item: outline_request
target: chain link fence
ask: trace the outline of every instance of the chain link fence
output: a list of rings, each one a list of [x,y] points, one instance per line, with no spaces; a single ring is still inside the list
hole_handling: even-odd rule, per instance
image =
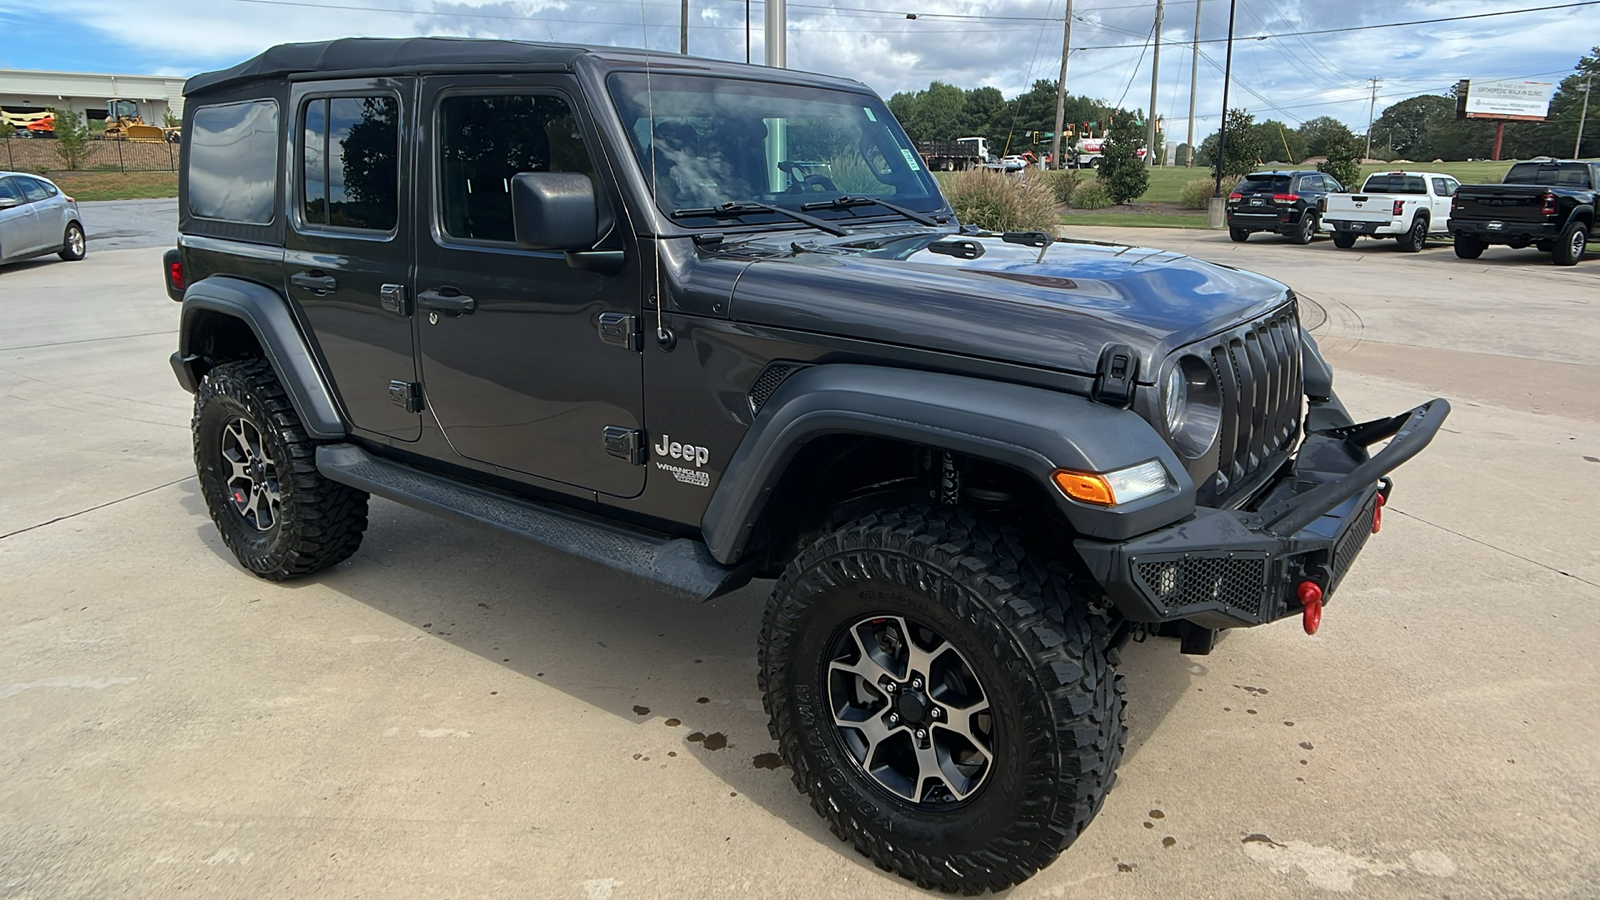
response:
[[[174,143],[147,143],[116,140],[90,140],[79,170],[86,171],[117,171],[126,172],[177,171],[179,160],[179,146]],[[0,168],[45,174],[67,170],[66,164],[57,150],[56,140],[47,138],[18,138],[8,134],[0,142]]]

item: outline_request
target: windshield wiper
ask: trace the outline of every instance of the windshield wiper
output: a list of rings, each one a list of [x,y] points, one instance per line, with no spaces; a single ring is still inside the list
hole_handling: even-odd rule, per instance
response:
[[[807,215],[801,212],[770,204],[753,201],[730,202],[711,207],[676,209],[670,214],[674,218],[701,216],[708,216],[718,218],[736,218],[742,215],[758,212],[767,212],[783,216],[836,236],[848,236],[851,232],[826,220]]]
[[[843,196],[830,200],[802,204],[801,210],[826,209],[846,209],[874,204],[920,224],[936,227],[944,223],[928,215],[873,197],[854,197]]]

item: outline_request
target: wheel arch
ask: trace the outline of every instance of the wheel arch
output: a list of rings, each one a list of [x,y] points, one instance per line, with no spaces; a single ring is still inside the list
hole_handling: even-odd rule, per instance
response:
[[[870,463],[899,452],[947,452],[977,462],[986,476],[1028,485],[1033,498],[1046,498],[1076,533],[1120,540],[1193,513],[1195,488],[1175,453],[1139,415],[1081,397],[1038,388],[938,373],[848,364],[831,364],[809,367],[789,377],[766,404],[732,458],[702,519],[702,533],[715,559],[733,565],[795,523],[773,526],[779,511],[790,512],[777,501],[799,485],[813,498],[826,498],[836,491],[875,487],[901,489],[892,479],[873,481],[871,466],[850,468],[851,477],[832,478],[819,460]],[[1174,490],[1115,508],[1088,507],[1066,499],[1049,479],[1055,468],[1102,472],[1159,459],[1177,484]],[[837,452],[841,442],[858,442],[854,451]]]
[[[181,385],[192,393],[210,369],[221,363],[238,359],[263,358],[271,365],[308,434],[316,440],[342,439],[349,432],[333,393],[316,362],[312,350],[292,317],[285,299],[276,290],[260,284],[226,276],[213,276],[192,284],[184,293],[178,350],[170,359]]]

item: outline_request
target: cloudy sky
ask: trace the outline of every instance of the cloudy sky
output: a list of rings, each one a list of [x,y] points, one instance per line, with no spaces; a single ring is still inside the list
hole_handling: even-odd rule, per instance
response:
[[[678,0],[63,0],[7,0],[0,10],[0,68],[185,75],[233,64],[275,43],[353,36],[463,35],[678,49]],[[1570,4],[1563,0],[1238,0],[1231,105],[1294,124],[1326,114],[1365,130],[1371,77],[1382,77],[1376,109],[1418,93],[1442,93],[1459,78],[1520,78],[1557,82],[1600,38],[1600,5],[1583,5],[1500,17],[1314,35],[1295,33]],[[884,95],[942,80],[964,87],[993,85],[1011,97],[1039,78],[1054,79],[1060,58],[1065,0],[789,0],[789,67],[859,78]],[[1074,0],[1068,89],[1134,109],[1149,103],[1155,0]],[[1157,110],[1179,140],[1186,125],[1197,0],[1166,0]],[[1197,133],[1214,131],[1220,107],[1229,0],[1198,0],[1200,44]],[[724,59],[745,58],[746,0],[691,0],[690,53]],[[751,0],[751,58],[762,62],[764,3]]]

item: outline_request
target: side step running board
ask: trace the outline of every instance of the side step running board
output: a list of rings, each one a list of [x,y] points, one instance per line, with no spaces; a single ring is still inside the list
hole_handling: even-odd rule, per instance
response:
[[[512,534],[638,578],[665,592],[697,600],[707,600],[741,587],[751,579],[747,570],[726,567],[715,561],[704,542],[646,535],[541,504],[458,483],[415,468],[375,457],[351,443],[319,446],[316,453],[317,470],[330,479],[418,509],[452,518],[464,523]]]

